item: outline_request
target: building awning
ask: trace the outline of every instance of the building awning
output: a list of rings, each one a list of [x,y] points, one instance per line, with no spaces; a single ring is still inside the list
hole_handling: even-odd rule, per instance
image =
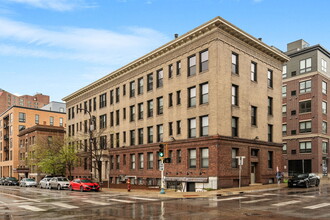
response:
[[[208,177],[165,177],[165,181],[171,181],[186,182],[190,182],[207,183],[208,181]]]

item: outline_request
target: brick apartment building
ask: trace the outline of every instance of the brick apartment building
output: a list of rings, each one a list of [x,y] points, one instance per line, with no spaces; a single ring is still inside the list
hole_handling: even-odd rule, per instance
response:
[[[168,155],[171,159],[171,163],[165,164],[166,187],[180,187],[185,191],[193,191],[199,188],[215,188],[237,186],[239,170],[236,156],[245,156],[242,172],[242,185],[274,182],[276,168],[282,166],[281,104],[282,66],[289,58],[284,54],[241,30],[220,17],[215,18],[104,77],[62,99],[67,102],[68,122],[68,135],[74,136],[78,142],[88,144],[88,120],[95,115],[97,131],[102,134],[100,138],[101,148],[107,149],[103,159],[103,179],[117,185],[129,177],[132,184],[149,185],[160,185],[160,176],[158,156],[159,143],[164,142],[168,145]],[[84,168],[76,169],[75,176],[89,176],[90,169],[86,163]],[[92,115],[88,114],[81,109],[87,109]]]
[[[50,98],[48,95],[44,95],[40,93],[35,94],[37,95],[31,96],[29,95],[17,96],[4,90],[0,89],[0,114],[2,113],[10,107],[14,105],[19,106],[33,108],[40,108],[46,105],[50,102]]]
[[[330,100],[328,97],[327,85],[329,85],[330,73],[327,63],[330,63],[330,52],[320,45],[311,46],[303,40],[298,40],[287,45],[287,50],[286,54],[292,59],[283,66],[283,85],[282,89],[283,105],[282,107],[283,121],[282,131],[283,135],[283,159],[284,171],[291,175],[295,173],[301,173],[314,172],[321,176],[328,174],[329,142],[329,132],[327,128],[327,124],[329,120],[329,116],[327,108],[327,104]]]
[[[57,112],[45,110],[31,108],[19,106],[12,106],[4,112],[0,114],[0,176],[5,177],[12,176],[18,178],[19,176],[19,170],[20,142],[18,136],[21,130],[27,129],[36,125],[43,125],[65,127],[66,125],[66,117],[64,112]]]

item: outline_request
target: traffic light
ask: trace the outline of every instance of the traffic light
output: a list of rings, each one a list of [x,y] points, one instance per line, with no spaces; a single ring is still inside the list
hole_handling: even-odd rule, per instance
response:
[[[159,158],[161,158],[161,160],[164,156],[164,144],[159,144],[159,148],[158,153]]]

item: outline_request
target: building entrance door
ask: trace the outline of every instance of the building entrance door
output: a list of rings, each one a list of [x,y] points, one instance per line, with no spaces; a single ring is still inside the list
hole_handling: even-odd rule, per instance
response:
[[[250,179],[251,177],[250,182],[251,184],[255,184],[256,176],[256,164],[255,163],[251,163],[251,170]]]
[[[193,182],[187,182],[187,192],[195,192],[195,183]]]

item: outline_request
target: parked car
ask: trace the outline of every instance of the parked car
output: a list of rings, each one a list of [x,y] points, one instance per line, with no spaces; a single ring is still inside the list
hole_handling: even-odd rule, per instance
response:
[[[0,185],[3,185],[5,178],[4,177],[0,177]]]
[[[34,179],[28,178],[24,178],[19,182],[19,186],[21,187],[25,186],[26,187],[33,187],[31,186],[37,187],[37,183]]]
[[[9,185],[7,186],[11,185],[18,186],[19,184],[18,180],[14,177],[6,177],[3,183],[3,185]]]
[[[48,189],[49,187],[49,181],[54,177],[44,177],[41,181],[40,179],[39,186],[41,188],[43,188]]]
[[[64,189],[68,189],[69,187],[69,180],[65,177],[53,177],[49,182],[49,189],[53,189],[54,188],[59,190]]]
[[[293,177],[288,180],[288,187],[305,187],[307,188],[311,186],[319,186],[320,182],[320,177],[313,173],[306,173],[304,174],[297,174],[293,176]]]
[[[99,191],[100,187],[101,186],[97,183],[96,183],[89,179],[83,178],[79,178],[72,180],[70,183],[69,189],[70,191],[75,190],[80,190],[81,192],[86,191]]]

